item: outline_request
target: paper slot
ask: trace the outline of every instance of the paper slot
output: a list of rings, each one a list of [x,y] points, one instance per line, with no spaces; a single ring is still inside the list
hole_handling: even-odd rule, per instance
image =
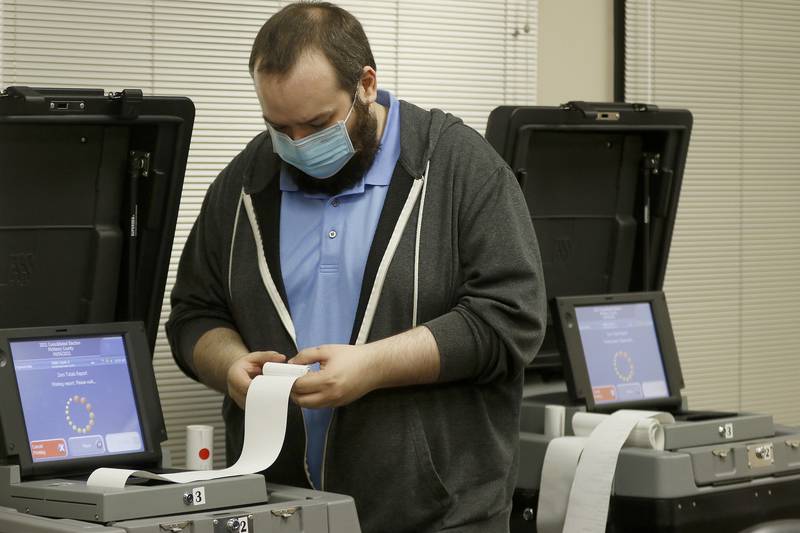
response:
[[[265,375],[256,376],[251,383],[246,398],[244,440],[243,449],[238,461],[230,467],[218,470],[190,471],[160,475],[145,471],[110,468],[99,468],[90,475],[86,485],[96,487],[123,488],[130,476],[179,483],[186,483],[260,472],[269,467],[277,458],[283,445],[286,429],[289,395],[296,379],[307,373],[310,367],[303,365],[292,365],[281,363],[266,363],[264,367]],[[270,420],[269,430],[264,429],[264,420]]]

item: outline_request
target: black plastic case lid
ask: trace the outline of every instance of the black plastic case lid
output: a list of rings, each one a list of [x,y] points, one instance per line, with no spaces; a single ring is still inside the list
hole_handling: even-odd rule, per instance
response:
[[[0,328],[25,327],[140,320],[145,324],[150,350],[154,350],[194,118],[194,104],[184,97],[150,97],[135,89],[107,95],[97,89],[46,89],[11,86],[0,95]]]
[[[504,106],[496,108],[489,118],[485,137],[509,164],[518,177],[536,230],[542,257],[547,297],[636,292],[662,289],[692,125],[692,113],[679,109],[659,109],[653,105],[571,102],[560,107]],[[559,370],[562,361],[550,318],[544,344],[533,364],[534,368]]]

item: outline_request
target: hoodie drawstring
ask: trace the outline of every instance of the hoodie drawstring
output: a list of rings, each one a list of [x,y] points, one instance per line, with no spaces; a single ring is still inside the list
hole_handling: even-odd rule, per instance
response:
[[[417,326],[418,310],[419,276],[419,266],[420,242],[423,216],[427,186],[427,178],[430,166],[430,160],[428,160],[425,171],[422,177],[422,189],[419,210],[417,220],[414,259],[413,299],[412,329]]]

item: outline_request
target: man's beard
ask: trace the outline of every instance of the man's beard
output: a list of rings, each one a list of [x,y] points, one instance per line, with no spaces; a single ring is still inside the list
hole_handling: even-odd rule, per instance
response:
[[[287,163],[287,167],[291,176],[301,191],[311,194],[317,194],[322,193],[329,196],[333,196],[353,186],[360,181],[371,167],[379,147],[377,136],[377,118],[369,111],[369,105],[356,100],[354,107],[355,122],[353,131],[349,133],[356,152],[346,164],[336,173],[329,178],[323,179],[316,178],[307,174]]]

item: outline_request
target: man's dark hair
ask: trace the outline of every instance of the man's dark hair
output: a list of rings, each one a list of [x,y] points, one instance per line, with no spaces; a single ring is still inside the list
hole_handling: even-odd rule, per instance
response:
[[[302,54],[315,48],[322,52],[334,67],[341,89],[352,91],[361,77],[363,66],[369,66],[377,70],[372,52],[366,35],[360,22],[346,10],[327,2],[299,2],[287,5],[267,20],[256,36],[250,56],[249,67],[251,75],[257,70],[264,73],[282,75],[288,74]]]

